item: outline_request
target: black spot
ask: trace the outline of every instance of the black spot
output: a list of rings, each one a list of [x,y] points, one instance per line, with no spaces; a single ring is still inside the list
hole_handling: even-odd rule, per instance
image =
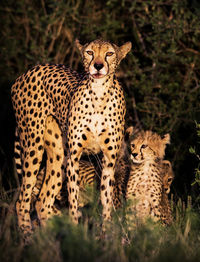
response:
[[[35,158],[33,161],[33,163],[34,165],[38,163],[38,158]]]
[[[45,139],[45,143],[48,147],[50,144],[50,142],[46,140]]]
[[[27,177],[30,177],[31,176],[31,172],[29,170],[27,173]]]
[[[80,143],[77,144],[79,145],[77,146],[82,147],[82,144]]]
[[[40,137],[37,137],[36,139],[36,143],[39,143],[40,141]]]
[[[105,186],[103,184],[101,187],[102,192],[104,189],[105,191]]]
[[[110,140],[109,138],[106,138],[104,142],[106,144],[108,144]]]
[[[52,130],[49,129],[47,130],[48,134],[52,135]]]
[[[85,134],[82,134],[82,136],[83,140],[87,140],[87,138]]]

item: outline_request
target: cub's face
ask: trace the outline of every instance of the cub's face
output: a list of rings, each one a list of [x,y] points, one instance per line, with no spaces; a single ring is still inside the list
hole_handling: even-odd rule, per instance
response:
[[[77,39],[76,44],[81,53],[83,60],[85,71],[89,73],[93,78],[98,79],[114,73],[118,64],[120,63],[121,59],[123,59],[130,50],[131,48],[131,44],[130,42],[126,43],[120,47],[118,47],[115,45],[105,41],[100,40],[96,40],[90,43],[83,46],[80,44],[78,40]]]
[[[161,166],[163,173],[163,186],[164,190],[168,195],[170,191],[171,182],[172,184],[174,177],[174,175],[170,161],[166,160],[163,160],[161,164]]]
[[[138,163],[138,164],[143,162],[147,160],[154,160],[156,158],[155,153],[152,147],[149,145],[147,140],[140,138],[135,138],[131,143],[131,159],[133,162],[134,163]]]
[[[142,131],[134,138],[133,139],[130,144],[131,146],[131,158],[134,164],[135,163],[141,163],[145,161],[160,159],[164,159],[163,158],[165,154],[165,148],[167,143],[169,143],[169,134],[168,134],[163,137],[161,137],[157,134],[150,131]]]

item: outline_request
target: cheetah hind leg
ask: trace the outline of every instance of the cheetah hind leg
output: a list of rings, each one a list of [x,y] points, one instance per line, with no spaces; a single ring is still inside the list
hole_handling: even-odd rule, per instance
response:
[[[48,116],[46,122],[44,134],[44,146],[47,154],[46,173],[45,179],[40,192],[39,197],[36,203],[36,209],[39,221],[41,225],[45,225],[47,219],[48,219],[54,215],[60,215],[61,213],[54,205],[55,199],[61,189],[64,175],[63,174],[63,170],[62,165],[63,167],[65,159],[64,152],[64,145],[60,128],[56,120],[52,116]]]

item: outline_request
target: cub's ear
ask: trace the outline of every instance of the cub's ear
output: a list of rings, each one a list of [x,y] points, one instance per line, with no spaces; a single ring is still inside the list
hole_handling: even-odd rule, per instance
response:
[[[170,134],[166,134],[162,136],[161,137],[162,141],[166,143],[164,144],[170,144]]]
[[[127,141],[133,136],[134,136],[140,132],[140,130],[139,129],[132,126],[128,127],[125,131],[125,141]]]
[[[130,136],[132,135],[134,131],[134,127],[132,126],[131,126],[127,128],[125,132],[127,134]]]
[[[167,169],[172,168],[171,162],[167,160],[163,160],[162,163],[165,167],[165,168],[169,168]]]

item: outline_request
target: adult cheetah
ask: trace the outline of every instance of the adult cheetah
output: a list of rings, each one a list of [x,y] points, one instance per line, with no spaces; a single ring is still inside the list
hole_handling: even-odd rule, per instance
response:
[[[85,69],[89,76],[79,86],[77,91],[72,97],[69,109],[67,138],[69,146],[69,156],[67,166],[68,183],[69,205],[69,213],[75,223],[78,222],[77,202],[79,193],[79,188],[77,184],[79,172],[79,161],[83,152],[96,153],[102,151],[103,156],[102,167],[103,165],[100,192],[101,190],[101,201],[103,208],[102,212],[104,221],[111,219],[112,200],[112,196],[114,180],[114,171],[116,159],[121,146],[124,133],[125,115],[126,110],[125,101],[122,88],[119,84],[115,75],[115,71],[120,62],[131,49],[131,43],[129,42],[119,47],[111,43],[100,40],[96,40],[88,44],[82,46],[77,40],[77,46],[81,53]]]
[[[123,134],[125,110],[125,103],[122,89],[115,77],[115,68],[131,49],[131,43],[126,43],[120,47],[101,40],[96,40],[83,46],[77,40],[77,45],[82,55],[86,73],[84,76],[78,74],[63,65],[39,65],[28,71],[17,79],[12,87],[11,94],[17,124],[16,131],[17,138],[15,144],[16,152],[15,157],[18,171],[23,176],[19,199],[16,205],[19,226],[25,234],[31,232],[30,207],[32,191],[34,187],[41,167],[44,151],[47,153],[47,169],[44,182],[36,205],[38,216],[40,220],[44,220],[56,212],[57,212],[53,206],[54,200],[62,185],[63,171],[66,171],[66,159],[67,151],[65,150],[66,140],[69,147],[69,160],[67,165],[69,182],[68,184],[70,208],[70,213],[74,221],[77,222],[77,209],[78,187],[77,183],[78,165],[78,161],[83,151],[87,148],[86,152],[102,150],[104,154],[104,174],[102,184],[102,191],[106,188],[104,196],[102,192],[103,213],[107,219],[110,217],[111,196],[113,179],[113,168],[115,164],[115,159],[120,147]],[[53,138],[51,130],[59,130]],[[92,142],[94,145],[90,148]]]

